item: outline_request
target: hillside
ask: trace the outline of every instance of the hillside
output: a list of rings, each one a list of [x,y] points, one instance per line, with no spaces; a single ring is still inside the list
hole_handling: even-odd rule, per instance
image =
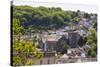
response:
[[[13,19],[15,19],[19,20],[19,23],[25,28],[23,29],[28,29],[30,27],[35,30],[46,30],[57,29],[62,28],[66,26],[80,26],[78,25],[83,24],[82,26],[86,27],[84,28],[88,27],[88,25],[87,23],[89,22],[97,23],[93,21],[95,20],[91,18],[93,16],[98,16],[95,14],[91,14],[93,13],[89,14],[84,12],[82,12],[78,10],[76,11],[78,12],[72,11],[65,11],[58,7],[57,8],[53,7],[51,8],[47,8],[42,6],[38,7],[24,6],[12,6],[13,8]],[[93,20],[90,22],[91,19]],[[88,22],[86,23],[84,23],[84,22]],[[87,21],[84,21],[85,20]]]

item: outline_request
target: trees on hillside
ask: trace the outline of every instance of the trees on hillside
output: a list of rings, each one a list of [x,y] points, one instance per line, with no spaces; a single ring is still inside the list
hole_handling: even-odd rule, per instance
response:
[[[42,30],[45,29],[50,29],[58,27],[57,28],[59,27],[57,26],[62,27],[65,25],[70,25],[70,22],[72,22],[76,24],[80,23],[79,22],[79,20],[80,16],[79,16],[81,13],[82,12],[78,10],[77,12],[71,11],[65,11],[58,7],[54,8],[56,7],[49,8],[45,7],[42,6],[38,7],[22,6],[13,6],[13,18],[19,19],[21,25],[25,27],[26,29],[31,25],[33,25],[34,30],[35,29],[39,29],[37,30],[42,29]],[[83,15],[81,16],[87,19],[90,17],[87,17],[91,15],[90,14],[86,13]]]

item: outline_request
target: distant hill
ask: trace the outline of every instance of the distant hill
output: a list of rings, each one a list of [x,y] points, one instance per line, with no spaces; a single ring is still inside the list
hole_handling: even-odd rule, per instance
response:
[[[57,8],[53,7],[51,8],[47,8],[42,6],[38,7],[24,6],[14,6],[13,4],[12,8],[13,6],[12,10],[13,8],[13,19],[15,18],[19,20],[21,25],[26,29],[27,29],[31,26],[32,29],[44,30],[51,29],[56,29],[61,28],[65,26],[78,26],[80,22],[82,19],[83,18],[88,20],[92,19],[90,18],[95,15],[96,17],[96,14],[90,14],[83,12],[82,12],[78,10],[76,11],[78,12],[70,11],[65,11],[58,7]]]

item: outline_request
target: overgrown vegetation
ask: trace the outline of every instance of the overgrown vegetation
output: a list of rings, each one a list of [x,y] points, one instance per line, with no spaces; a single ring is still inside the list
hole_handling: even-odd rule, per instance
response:
[[[12,6],[13,10],[13,18],[15,18],[19,20],[21,25],[25,28],[23,29],[27,29],[28,31],[28,27],[32,26],[31,27],[31,28],[37,31],[40,30],[56,29],[66,26],[74,26],[79,23],[79,22],[81,19],[82,18],[91,19],[89,18],[93,15],[91,14],[87,14],[89,13],[80,14],[82,13],[78,10],[77,12],[71,11],[65,11],[58,7],[57,8],[53,7],[51,8],[47,8],[42,6],[38,7],[24,6]]]

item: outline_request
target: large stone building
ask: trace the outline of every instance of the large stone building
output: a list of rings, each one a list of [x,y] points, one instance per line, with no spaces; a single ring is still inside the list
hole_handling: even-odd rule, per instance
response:
[[[57,44],[59,40],[61,37],[62,36],[58,36],[53,34],[54,35],[46,35],[42,36],[42,37],[39,41],[40,49],[41,47],[42,51],[56,51]]]
[[[64,45],[68,46],[70,48],[77,48],[78,47],[78,43],[80,36],[77,32],[72,32],[68,33],[68,35],[58,35],[54,34],[48,35],[42,35],[39,41],[40,49],[41,47],[42,51],[50,51],[48,52],[55,51],[60,52],[63,48]]]
[[[70,47],[71,48],[77,48],[78,47],[78,43],[80,36],[77,32],[72,32],[68,33],[68,43]]]

